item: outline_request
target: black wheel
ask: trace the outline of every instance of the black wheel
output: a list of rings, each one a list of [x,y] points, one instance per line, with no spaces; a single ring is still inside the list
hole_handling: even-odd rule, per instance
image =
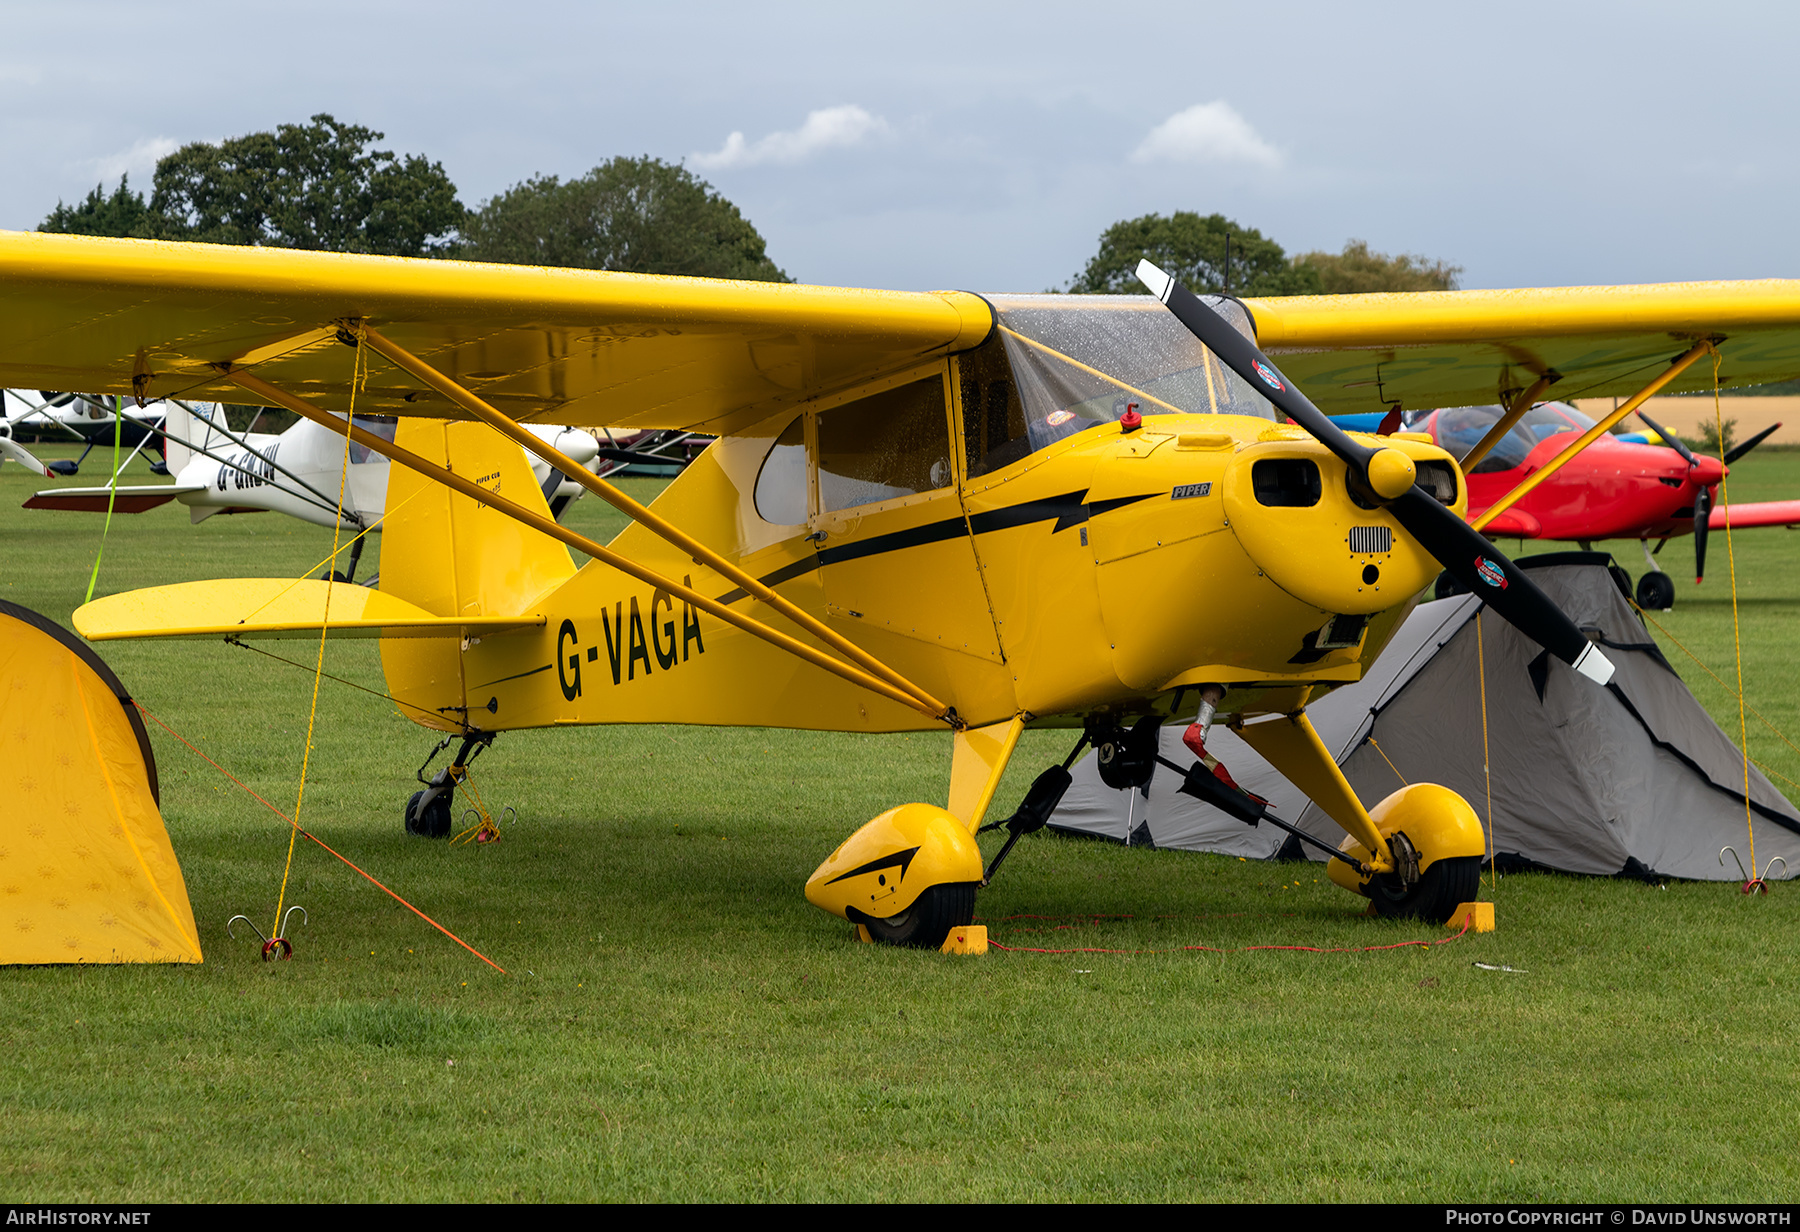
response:
[[[1434,585],[1433,599],[1444,599],[1467,593],[1467,588],[1447,570],[1440,573]]]
[[[1632,596],[1632,583],[1629,573],[1623,568],[1615,563],[1608,566],[1609,572],[1622,597],[1630,600]]]
[[[951,930],[972,922],[977,884],[972,882],[934,885],[924,890],[907,910],[886,919],[877,919],[859,914],[857,922],[864,925],[876,941],[893,945],[933,949],[940,949]]]
[[[1652,572],[1644,575],[1639,579],[1636,589],[1637,604],[1643,609],[1662,611],[1672,608],[1675,598],[1675,588],[1672,578],[1665,573]]]
[[[419,804],[425,792],[419,791],[410,797],[405,809],[405,825],[408,834],[430,838],[441,838],[449,835],[451,828],[451,802],[449,794],[439,795],[426,806],[420,816]]]
[[[1420,919],[1439,924],[1446,923],[1461,903],[1474,901],[1478,890],[1482,859],[1479,855],[1439,859],[1429,866],[1410,890],[1403,890],[1397,877],[1391,874],[1376,875],[1368,886],[1369,896],[1378,914],[1386,918]]]

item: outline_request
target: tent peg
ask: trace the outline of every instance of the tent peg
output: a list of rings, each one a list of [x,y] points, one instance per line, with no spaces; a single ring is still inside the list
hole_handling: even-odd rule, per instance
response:
[[[1767,881],[1773,870],[1774,865],[1779,862],[1782,866],[1785,875],[1787,868],[1787,862],[1783,856],[1772,856],[1760,874],[1755,874],[1754,867],[1746,872],[1743,862],[1733,847],[1727,845],[1720,850],[1719,861],[1723,867],[1725,853],[1730,852],[1740,871],[1741,875],[1745,878],[1741,892],[1747,895],[1768,893]]]
[[[297,904],[288,908],[282,917],[281,926],[274,938],[265,937],[249,917],[241,914],[233,917],[227,923],[228,936],[236,939],[231,927],[240,920],[246,923],[262,940],[262,957],[265,962],[291,959],[293,948],[286,935],[292,915],[298,911],[301,915],[303,924],[309,922],[305,908]]]

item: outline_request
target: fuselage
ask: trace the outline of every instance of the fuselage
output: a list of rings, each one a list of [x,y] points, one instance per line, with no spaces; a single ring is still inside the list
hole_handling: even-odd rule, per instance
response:
[[[719,439],[667,489],[655,509],[949,704],[966,723],[985,724],[1025,712],[1039,719],[1196,706],[1200,685],[1226,685],[1225,714],[1291,713],[1316,690],[1356,680],[1440,567],[1386,514],[1351,495],[1344,464],[1237,382],[1152,302],[1103,305],[1104,313],[1129,313],[1118,353],[1137,357],[1135,328],[1168,349],[1163,371],[1094,375],[1105,355],[1069,356],[1059,317],[1026,347],[1000,331],[979,351],[939,360],[773,414],[750,430]],[[608,567],[590,563],[531,602],[543,629],[488,637],[462,651],[460,663],[416,670],[463,693],[412,696],[421,713],[466,707],[487,727],[616,722],[696,722],[881,731],[932,726],[916,712],[846,684]],[[612,548],[767,621],[768,611],[636,524]],[[1400,440],[1432,495],[1461,513],[1467,495],[1453,462],[1435,445]],[[1000,319],[1037,327],[1036,303]],[[426,651],[402,652],[415,667]]]
[[[1697,455],[1693,467],[1672,447],[1626,442],[1604,433],[1575,458],[1484,528],[1488,536],[1577,541],[1616,538],[1661,539],[1693,533],[1694,510],[1699,493],[1706,489],[1714,499],[1726,469],[1718,459]],[[1477,518],[1508,492],[1571,445],[1593,422],[1573,408],[1551,403],[1534,408],[1522,423],[1467,475],[1470,517]],[[1435,411],[1409,427],[1459,457],[1499,419],[1499,407],[1471,407]]]

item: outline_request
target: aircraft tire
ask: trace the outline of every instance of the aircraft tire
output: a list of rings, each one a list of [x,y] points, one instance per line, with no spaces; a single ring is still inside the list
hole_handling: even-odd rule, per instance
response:
[[[437,796],[425,809],[422,816],[418,815],[418,804],[424,793],[420,791],[412,794],[405,808],[405,825],[407,833],[418,837],[437,838],[447,837],[451,829],[451,813],[450,798],[448,794]]]
[[[887,919],[864,916],[856,922],[863,924],[875,940],[886,944],[916,948],[939,949],[952,929],[970,923],[973,918],[977,882],[936,884],[921,892],[909,909]]]
[[[1474,901],[1478,890],[1482,856],[1444,857],[1432,863],[1409,891],[1403,891],[1393,874],[1376,876],[1369,884],[1368,893],[1377,913],[1385,918],[1404,919],[1419,919],[1438,924],[1446,923],[1461,903]]]
[[[1448,571],[1443,571],[1436,580],[1433,589],[1433,599],[1440,599],[1450,598],[1462,594],[1467,593],[1467,589]]]
[[[1637,583],[1636,597],[1639,607],[1647,610],[1664,611],[1671,609],[1675,600],[1675,587],[1672,579],[1667,573],[1651,572],[1643,575]]]

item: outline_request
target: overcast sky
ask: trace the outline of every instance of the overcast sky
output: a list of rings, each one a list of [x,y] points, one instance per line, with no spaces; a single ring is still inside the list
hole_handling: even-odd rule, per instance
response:
[[[1065,284],[1087,261],[1106,225],[1145,213],[1220,212],[1297,252],[1364,239],[1381,252],[1411,251],[1464,266],[1463,286],[1497,287],[1800,275],[1796,226],[1800,6],[1774,4],[1344,3],[829,4],[373,3],[97,3],[0,0],[0,228],[33,229],[52,208],[126,172],[146,189],[157,157],[185,142],[231,137],[324,112],[386,132],[388,148],[440,160],[470,206],[534,174],[576,175],[617,154],[681,160],[734,201],[767,239],[771,258],[801,281],[917,289],[1038,290]]]

